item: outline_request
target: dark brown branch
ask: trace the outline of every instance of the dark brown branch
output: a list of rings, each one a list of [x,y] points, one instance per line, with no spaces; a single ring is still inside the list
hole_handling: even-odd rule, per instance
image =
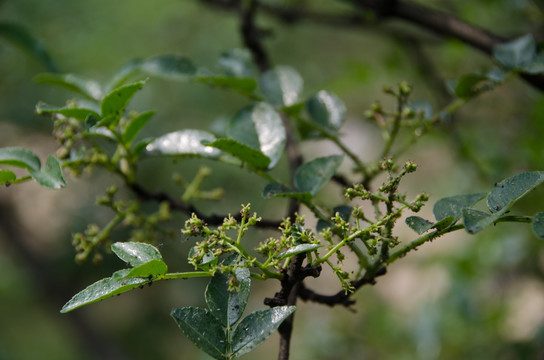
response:
[[[329,306],[342,305],[348,307],[354,304],[356,302],[350,298],[353,293],[364,285],[374,285],[376,282],[376,277],[385,275],[386,271],[386,267],[380,267],[375,272],[369,271],[362,277],[358,280],[351,283],[355,291],[349,294],[342,290],[332,295],[327,295],[319,294],[310,289],[306,288],[302,282],[298,288],[298,297],[305,301],[311,301]]]
[[[240,30],[244,44],[250,51],[253,57],[253,61],[257,66],[260,72],[265,72],[271,67],[269,58],[261,42],[262,32],[255,24],[255,20],[258,4],[257,0],[251,0],[248,6],[242,9],[241,24]]]
[[[184,202],[162,191],[151,191],[144,188],[138,184],[130,184],[129,187],[140,199],[146,201],[167,202],[171,209],[182,212],[188,215],[194,214],[208,225],[220,225],[223,223],[225,216],[213,214],[211,215],[205,215],[198,211],[195,207]],[[265,228],[272,228],[276,229],[280,226],[281,221],[263,219],[255,224],[256,227]],[[233,217],[239,221],[241,220],[241,215],[238,213]]]

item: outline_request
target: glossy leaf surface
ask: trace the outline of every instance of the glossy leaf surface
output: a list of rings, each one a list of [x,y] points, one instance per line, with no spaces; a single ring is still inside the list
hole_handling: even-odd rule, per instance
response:
[[[28,170],[33,179],[37,181],[41,185],[48,188],[53,189],[60,189],[67,185],[63,175],[62,168],[60,161],[53,155],[49,155],[47,159],[43,169],[39,170],[30,169]]]
[[[142,265],[152,260],[158,260],[162,261],[162,257],[158,249],[151,245],[146,243],[138,242],[117,242],[111,245],[112,251],[121,259],[130,265],[130,266],[135,267]]]
[[[280,306],[265,310],[257,311],[244,318],[236,327],[232,336],[232,349],[234,358],[238,358],[252,350],[267,339],[281,324],[286,318],[294,312],[296,308],[293,306]]]
[[[0,148],[0,164],[4,164],[19,167],[25,168],[31,170],[39,170],[41,166],[41,162],[39,158],[36,154],[29,150],[25,148],[17,147],[7,147],[5,148]]]
[[[326,91],[322,90],[310,98],[306,103],[306,108],[311,120],[312,121],[326,129],[336,131],[342,126],[345,120],[345,116],[346,108],[343,102],[335,95]]]
[[[282,259],[286,258],[291,257],[298,254],[307,252],[312,251],[323,246],[324,245],[316,244],[301,244],[290,248],[283,253],[278,256],[277,258],[281,260]]]
[[[171,312],[171,315],[182,332],[196,345],[202,350],[211,356],[216,359],[224,359],[228,340],[224,330],[220,323],[216,321],[213,315],[204,309],[196,307],[177,308]]]
[[[230,49],[232,50],[225,51],[220,57],[217,64],[220,70],[228,76],[244,78],[252,78],[254,75],[253,64],[250,52],[246,49]]]
[[[260,84],[261,89],[267,100],[276,107],[290,106],[298,102],[303,88],[303,80],[296,70],[287,66],[279,66],[265,72],[261,75]]]
[[[200,130],[181,130],[164,135],[155,139],[146,146],[147,152],[152,155],[197,156],[215,158],[219,156],[221,152],[213,147],[205,145],[203,145],[203,142],[212,142],[216,140],[216,137],[211,133]]]
[[[343,159],[343,156],[336,156],[320,157],[303,164],[297,169],[294,180],[295,187],[302,192],[308,192],[314,195],[331,179],[340,165]]]
[[[271,105],[261,102],[245,108],[238,112],[231,120],[227,129],[227,135],[228,137],[255,149],[260,151],[270,159],[270,163],[267,167],[272,168],[279,160],[285,147],[286,135],[282,120],[280,116]]]
[[[126,277],[130,271],[130,269],[124,269],[114,273],[112,277],[106,278],[92,284],[77,294],[63,306],[60,313],[66,313],[81,307],[116,295],[130,290],[150,282],[148,279],[136,277]]]

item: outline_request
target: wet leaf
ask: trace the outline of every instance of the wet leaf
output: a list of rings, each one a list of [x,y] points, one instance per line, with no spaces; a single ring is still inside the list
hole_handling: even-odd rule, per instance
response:
[[[280,306],[265,310],[257,311],[249,315],[240,322],[236,327],[232,336],[232,349],[234,358],[238,358],[252,350],[266,340],[269,336],[273,334],[285,319],[295,311],[296,306]]]
[[[158,249],[151,245],[146,243],[138,242],[117,242],[111,245],[112,251],[121,259],[130,265],[130,266],[135,267],[145,264],[152,260],[158,260],[163,261],[162,257]]]
[[[63,306],[60,313],[66,313],[88,304],[94,303],[138,287],[150,282],[150,279],[132,277],[126,278],[131,269],[124,269],[114,273],[112,277],[106,278],[92,284],[77,294]]]

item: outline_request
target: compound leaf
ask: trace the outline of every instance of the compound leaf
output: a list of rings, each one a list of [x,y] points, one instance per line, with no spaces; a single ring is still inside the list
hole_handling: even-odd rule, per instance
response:
[[[433,211],[435,218],[439,221],[444,219],[450,216],[454,216],[454,223],[461,218],[462,214],[462,209],[471,207],[479,201],[485,197],[486,193],[477,193],[475,194],[459,195],[443,198],[437,201],[433,207]]]
[[[155,113],[155,111],[151,110],[153,111],[148,111],[140,114],[130,120],[125,129],[122,137],[124,144],[130,144],[135,137],[146,124]]]
[[[144,85],[146,81],[138,81],[136,82],[127,84],[113,90],[105,96],[101,103],[101,116],[104,118],[111,116],[113,117],[110,123],[116,123],[121,116],[125,108],[137,91],[141,89]]]
[[[206,143],[207,146],[210,146],[221,150],[232,155],[237,158],[258,169],[267,169],[270,164],[270,159],[260,151],[246,145],[233,139],[222,138],[214,141],[210,143]]]
[[[5,148],[0,148],[0,164],[4,164],[28,169],[29,170],[34,170],[38,171],[41,166],[41,162],[39,158],[36,154],[29,150],[25,148],[17,147],[7,147]]]
[[[97,82],[71,74],[64,74],[44,73],[36,76],[34,79],[37,83],[45,83],[62,87],[86,97],[94,101],[99,101],[102,97],[102,90],[100,86]]]
[[[306,108],[310,117],[311,121],[326,129],[336,131],[342,126],[345,120],[345,116],[346,108],[343,102],[335,95],[326,91],[322,90],[307,100],[306,104]]]
[[[497,184],[488,195],[487,202],[488,207],[492,213],[503,212],[507,210],[519,199],[524,196],[530,191],[539,185],[544,181],[544,172],[540,171],[533,172],[526,172],[515,175],[504,180]]]
[[[542,239],[544,239],[544,212],[539,212],[533,217],[532,224],[532,229],[535,235]]]
[[[301,93],[303,88],[303,80],[296,70],[287,66],[279,66],[262,73],[260,80],[260,87],[266,99],[275,106],[279,107],[290,106],[298,102]]]
[[[137,266],[130,270],[126,277],[140,277],[145,278],[154,277],[166,274],[168,267],[164,261],[157,259],[153,259],[145,263]]]
[[[145,264],[152,260],[158,260],[163,261],[162,257],[158,249],[151,245],[146,243],[138,242],[117,242],[111,245],[112,251],[121,259],[130,265],[130,266],[135,267]]]
[[[40,101],[36,106],[36,110],[37,114],[60,114],[66,117],[69,117],[84,121],[91,116],[97,119],[101,117],[93,110],[81,108],[67,107],[59,107],[46,104]]]
[[[198,156],[211,158],[215,158],[221,155],[221,152],[213,147],[203,144],[203,142],[212,142],[216,140],[216,137],[211,133],[200,130],[187,129],[166,134],[153,140],[146,145],[146,149],[149,154],[156,155],[190,156]]]
[[[62,168],[60,161],[53,155],[49,155],[46,161],[45,165],[43,169],[39,170],[30,169],[28,170],[33,179],[37,181],[41,185],[47,188],[54,189],[60,189],[67,185],[63,175]]]

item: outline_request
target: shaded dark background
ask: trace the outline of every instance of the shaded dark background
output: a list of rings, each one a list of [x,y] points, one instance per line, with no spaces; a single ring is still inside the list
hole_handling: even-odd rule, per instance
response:
[[[501,225],[475,237],[459,231],[424,246],[420,251],[394,264],[375,287],[362,289],[357,295],[356,315],[343,308],[331,309],[301,302],[295,322],[292,359],[534,359],[544,357],[544,260],[543,243],[532,235],[526,225]],[[100,264],[75,265],[70,233],[82,231],[88,222],[104,223],[111,215],[93,205],[95,196],[116,179],[100,173],[68,180],[69,186],[61,191],[46,190],[31,182],[0,190],[0,359],[207,359],[181,333],[167,314],[174,307],[202,305],[205,280],[158,283],[62,316],[58,311],[76,291],[124,266],[116,258],[108,257]],[[302,20],[287,24],[264,14],[257,21],[271,33],[264,43],[274,64],[290,65],[299,71],[305,80],[305,96],[322,89],[336,93],[348,106],[348,120],[343,131],[348,145],[360,152],[364,160],[372,160],[377,152],[376,128],[361,115],[376,98],[388,103],[380,88],[406,80],[414,85],[414,99],[427,99],[437,110],[448,100],[443,81],[493,66],[489,57],[455,39],[446,38],[395,18],[364,25],[327,25],[320,21]],[[70,1],[0,0],[0,21],[21,25],[43,43],[61,72],[78,74],[104,83],[129,60],[167,53],[181,53],[201,65],[211,65],[224,50],[242,46],[237,12],[223,11],[196,0],[116,1]],[[514,76],[507,84],[466,104],[448,124],[438,127],[403,157],[419,163],[420,169],[405,185],[411,195],[424,190],[431,195],[431,203],[444,196],[488,190],[495,182],[522,170],[543,170],[544,99],[539,91]],[[34,114],[34,105],[40,100],[61,106],[70,94],[62,90],[35,84],[31,78],[46,70],[40,62],[7,40],[0,37],[0,146],[26,146],[44,158],[56,149],[49,120]],[[157,109],[153,124],[144,130],[150,136],[185,128],[205,129],[221,116],[230,116],[247,102],[241,96],[196,84],[170,83],[153,78],[132,104],[138,110]],[[509,39],[531,32],[541,40],[544,11],[541,1],[435,1],[419,2],[449,13]],[[259,198],[264,182],[241,170],[210,163],[216,175],[206,186],[222,185],[229,196],[217,203],[199,203],[202,209],[220,213],[237,212],[240,203],[251,202],[264,217],[281,217],[286,205],[282,200],[264,201]],[[144,165],[141,179],[160,188],[170,186],[170,171],[179,171],[191,178],[201,163],[191,160],[177,164],[170,161]],[[346,2],[270,0],[262,3],[287,7],[295,5],[324,14],[355,14],[368,18]],[[182,269],[190,243],[180,236],[160,244],[170,268]],[[274,281],[254,284],[249,310],[263,308],[262,299],[278,289]],[[538,190],[518,205],[519,213],[532,214],[542,210],[543,190]],[[246,358],[274,359],[276,351],[276,336]],[[301,148],[308,159],[333,150],[320,143],[308,143]],[[326,275],[314,286],[336,292],[334,277]],[[415,235],[401,229],[401,239],[411,240]],[[257,232],[248,241],[256,241],[270,234]],[[175,217],[174,226],[181,228],[185,216]],[[279,175],[286,170],[286,163],[279,164]]]

